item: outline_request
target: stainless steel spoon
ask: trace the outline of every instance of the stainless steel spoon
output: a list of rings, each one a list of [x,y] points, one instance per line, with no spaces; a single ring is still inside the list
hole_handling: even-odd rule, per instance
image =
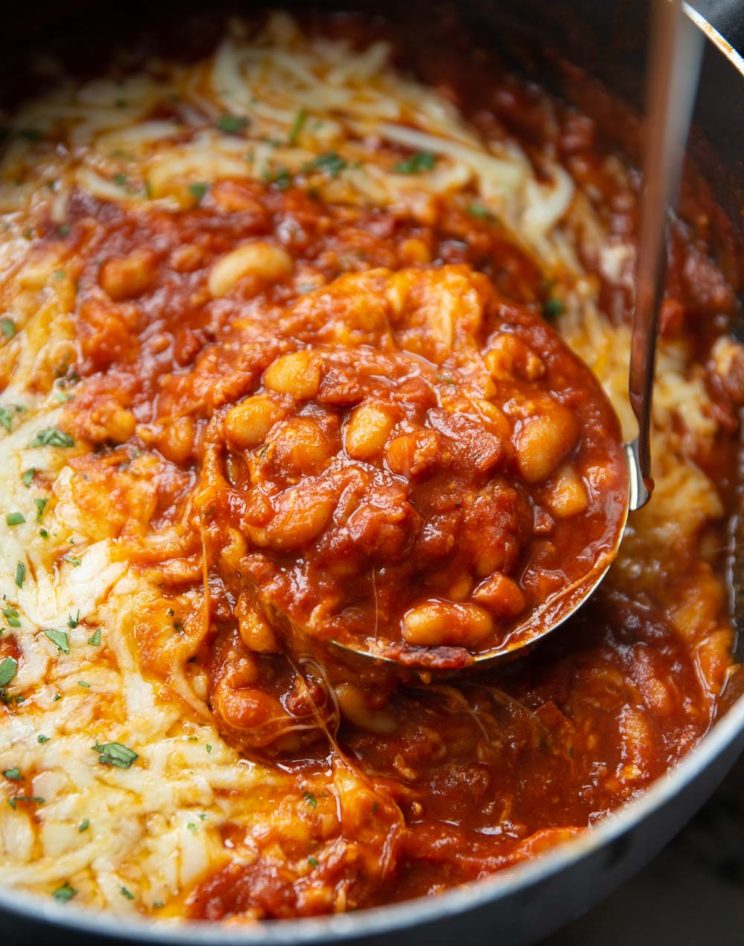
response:
[[[647,504],[652,491],[650,445],[651,411],[659,317],[663,297],[666,268],[666,234],[669,208],[676,203],[703,48],[703,35],[687,17],[682,0],[653,0],[651,41],[649,46],[644,171],[629,378],[629,398],[638,423],[638,438],[625,446],[628,469],[629,490],[616,545],[598,560],[591,571],[574,585],[561,591],[531,613],[528,620],[513,628],[506,642],[497,648],[470,654],[458,648],[398,648],[387,641],[367,639],[356,644],[334,642],[343,649],[417,669],[460,669],[498,662],[549,634],[570,617],[597,588],[615,559],[630,512]],[[451,667],[446,667],[447,659],[443,652],[451,652]]]

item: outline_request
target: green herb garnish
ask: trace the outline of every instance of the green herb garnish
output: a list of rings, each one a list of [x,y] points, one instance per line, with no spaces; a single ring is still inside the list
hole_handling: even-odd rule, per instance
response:
[[[297,144],[300,135],[303,129],[308,117],[306,110],[303,108],[297,113],[290,130],[288,137],[288,141],[289,145],[293,146]]]
[[[486,207],[481,204],[471,203],[466,208],[468,214],[476,219],[487,221],[491,221],[495,220],[494,214]]]
[[[22,626],[19,618],[19,614],[17,610],[11,606],[4,608],[2,612],[10,627],[19,628]]]
[[[81,833],[85,832],[90,826],[90,820],[87,818],[82,821],[78,827],[78,832]]]
[[[88,640],[88,644],[92,646],[99,646],[101,641],[101,631],[99,627],[94,633]]]
[[[16,659],[12,657],[5,657],[0,663],[0,687],[5,687],[15,678],[18,668],[18,664]]]
[[[209,190],[209,185],[206,183],[200,182],[196,182],[189,185],[188,188],[190,194],[195,199],[197,203],[200,203]]]
[[[544,302],[543,307],[543,315],[546,320],[552,320],[560,316],[565,310],[565,305],[561,300],[555,297],[551,297]]]
[[[34,503],[37,509],[36,520],[37,522],[41,521],[46,507],[48,503],[48,498],[35,498]]]
[[[37,472],[35,468],[29,468],[23,472],[22,477],[22,481],[24,485],[28,488],[30,488],[32,482],[35,474]]]
[[[415,153],[408,158],[399,162],[395,165],[393,170],[397,173],[406,174],[415,174],[433,169],[437,159],[433,153],[424,151],[420,151]]]
[[[70,884],[66,883],[55,890],[52,895],[57,902],[67,902],[74,898],[77,892]]]
[[[244,131],[248,124],[248,119],[244,116],[235,115],[230,113],[223,113],[219,118],[217,122],[217,127],[223,132],[231,134],[239,134]]]
[[[48,446],[69,448],[75,446],[75,441],[69,434],[54,427],[45,428],[38,432],[30,445],[32,447]]]
[[[22,775],[20,770],[17,766],[3,771],[2,773],[5,778],[12,781],[22,781]]]
[[[26,565],[22,561],[18,561],[17,563],[15,575],[15,583],[18,588],[22,588],[26,575]]]
[[[70,653],[69,637],[66,632],[55,629],[44,629],[44,635],[57,646],[59,652]]]
[[[313,808],[317,807],[318,802],[316,796],[312,793],[306,790],[303,794],[303,798],[308,805]]]
[[[19,525],[25,523],[26,520],[24,515],[19,512],[14,512],[6,514],[6,524],[11,527]]]
[[[98,753],[98,759],[99,763],[125,769],[129,769],[139,756],[134,750],[117,742],[111,742],[102,744],[97,743],[91,748]]]
[[[5,318],[0,319],[0,330],[6,338],[12,338],[16,333],[16,326],[13,320],[10,318],[5,317]]]
[[[347,168],[348,165],[345,159],[340,156],[337,152],[331,151],[321,155],[312,162],[312,168],[324,171],[334,178],[338,176],[340,172]]]

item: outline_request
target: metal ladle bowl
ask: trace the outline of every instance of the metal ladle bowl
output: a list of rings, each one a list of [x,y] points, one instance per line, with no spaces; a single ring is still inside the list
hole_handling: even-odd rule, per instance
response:
[[[650,442],[652,399],[660,309],[663,299],[666,269],[666,233],[669,208],[676,203],[703,48],[703,35],[684,13],[682,0],[654,0],[648,72],[644,172],[629,373],[629,397],[638,425],[638,438],[625,445],[628,477],[627,501],[620,516],[616,543],[596,560],[592,570],[532,611],[526,620],[512,628],[504,642],[495,648],[473,653],[460,648],[434,647],[414,647],[369,638],[356,643],[333,641],[334,647],[419,671],[458,671],[503,662],[549,634],[571,617],[599,586],[617,555],[630,513],[646,505],[652,493]]]

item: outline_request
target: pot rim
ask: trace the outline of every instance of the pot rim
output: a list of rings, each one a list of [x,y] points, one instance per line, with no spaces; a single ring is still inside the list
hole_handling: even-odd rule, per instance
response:
[[[258,922],[240,927],[202,921],[156,921],[97,912],[70,904],[62,905],[34,894],[9,887],[0,888],[0,912],[55,926],[70,932],[80,932],[143,944],[176,944],[180,946],[297,946],[304,943],[341,942],[403,930],[455,916],[545,881],[612,843],[664,807],[744,733],[744,697],[742,693],[699,743],[679,762],[639,796],[578,837],[564,842],[537,858],[503,870],[491,876],[459,886],[437,895],[348,913],[301,919]],[[703,15],[685,1],[684,12],[744,78],[744,58]]]

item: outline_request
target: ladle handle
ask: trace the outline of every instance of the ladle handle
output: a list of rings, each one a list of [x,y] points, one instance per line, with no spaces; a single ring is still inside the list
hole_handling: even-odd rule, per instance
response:
[[[638,509],[648,501],[652,490],[650,444],[652,399],[660,309],[663,299],[666,270],[667,208],[676,203],[703,48],[703,34],[684,13],[682,0],[652,0],[651,42],[649,51],[644,149],[644,167],[639,244],[636,264],[635,297],[629,378],[630,401],[638,423],[638,438],[627,448],[631,471],[630,509]]]

